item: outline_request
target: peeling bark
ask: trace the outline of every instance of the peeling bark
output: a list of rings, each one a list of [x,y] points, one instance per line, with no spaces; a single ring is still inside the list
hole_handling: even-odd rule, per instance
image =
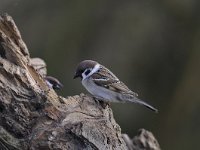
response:
[[[29,149],[33,150],[56,149],[63,150],[76,149],[106,150],[115,149],[119,150],[132,149],[139,149],[160,150],[158,143],[151,133],[144,130],[132,140],[127,136],[122,136],[120,127],[114,120],[111,108],[108,106],[102,107],[97,100],[87,95],[83,94],[66,98],[58,96],[53,89],[48,87],[44,79],[47,73],[45,62],[39,58],[30,58],[30,56],[26,45],[22,39],[20,33],[11,17],[7,15],[2,15],[0,18],[0,150],[10,150]]]

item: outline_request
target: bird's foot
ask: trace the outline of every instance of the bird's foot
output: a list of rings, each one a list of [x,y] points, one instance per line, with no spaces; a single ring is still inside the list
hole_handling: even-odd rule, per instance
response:
[[[110,103],[105,101],[105,99],[101,97],[94,97],[94,99],[98,102],[96,103],[100,104],[105,110],[106,106],[110,106]]]
[[[110,104],[111,103],[107,102],[100,100],[99,102],[100,104],[104,109],[108,106],[110,106]]]

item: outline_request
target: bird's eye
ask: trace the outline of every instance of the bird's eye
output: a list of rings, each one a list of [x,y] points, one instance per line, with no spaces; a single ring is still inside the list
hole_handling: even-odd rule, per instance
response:
[[[91,71],[92,70],[88,69],[85,71],[85,75],[87,76]]]

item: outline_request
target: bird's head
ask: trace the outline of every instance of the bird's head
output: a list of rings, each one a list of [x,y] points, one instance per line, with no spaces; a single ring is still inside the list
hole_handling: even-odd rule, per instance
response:
[[[84,79],[90,76],[98,70],[100,66],[96,61],[90,60],[85,60],[81,62],[80,62],[77,67],[75,72],[74,79],[77,78],[81,77],[79,78]]]

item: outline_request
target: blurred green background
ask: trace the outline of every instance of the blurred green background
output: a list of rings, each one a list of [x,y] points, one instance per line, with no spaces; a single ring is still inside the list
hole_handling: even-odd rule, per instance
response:
[[[138,93],[140,98],[145,100],[160,110],[157,115],[143,107],[133,104],[112,104],[115,118],[121,127],[123,133],[128,133],[132,138],[140,127],[152,131],[157,138],[162,148],[168,150],[177,150],[200,149],[199,143],[200,137],[200,29],[200,0],[165,0],[161,1],[145,0],[123,0],[119,1],[111,0],[103,0],[99,1],[91,0],[60,0],[56,1],[44,0],[37,1],[31,0],[0,0],[0,12],[10,14],[14,19],[20,30],[24,40],[28,47],[32,57],[40,57],[46,61],[48,70],[48,74],[58,78],[64,84],[64,88],[58,94],[65,96],[78,94],[82,92],[87,93],[81,84],[79,80],[72,80],[76,65],[82,60],[87,59],[93,59],[108,67],[123,81],[134,91]]]

